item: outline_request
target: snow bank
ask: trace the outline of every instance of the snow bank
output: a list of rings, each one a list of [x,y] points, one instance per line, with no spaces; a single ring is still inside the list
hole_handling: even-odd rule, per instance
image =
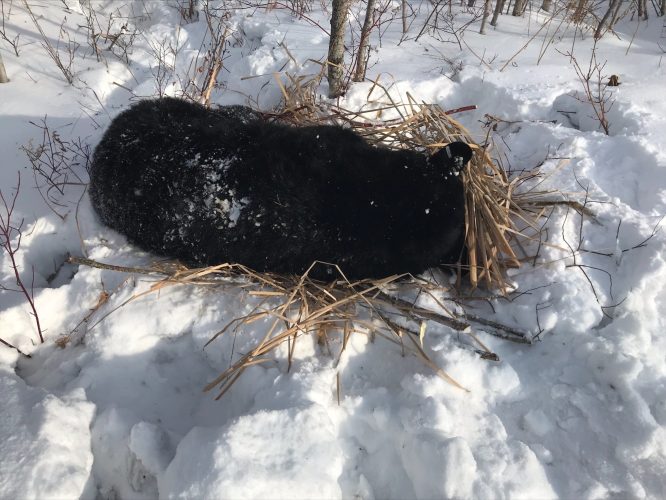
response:
[[[95,413],[95,405],[86,400],[86,394],[81,390],[74,390],[61,399],[42,390],[27,386],[24,381],[12,373],[2,370],[0,374],[0,422],[0,440],[2,447],[0,458],[0,490],[3,498],[63,498],[94,497],[94,482],[91,475],[93,456],[91,449],[91,437],[89,429]]]
[[[309,408],[292,408],[288,410],[264,412],[243,416],[225,428],[193,428],[180,443],[174,458],[160,481],[160,494],[166,498],[206,497],[221,491],[227,498],[337,498],[341,496],[338,478],[342,472],[343,454],[337,441],[337,432],[324,408],[313,406]]]

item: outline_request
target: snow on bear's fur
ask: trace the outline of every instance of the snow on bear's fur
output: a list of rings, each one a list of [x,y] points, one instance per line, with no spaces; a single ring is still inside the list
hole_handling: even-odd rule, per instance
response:
[[[463,249],[464,215],[464,194],[458,171],[471,159],[471,150],[465,143],[454,143],[430,157],[410,150],[395,151],[370,145],[352,131],[331,125],[296,127],[266,122],[248,107],[232,106],[211,109],[171,97],[139,102],[115,118],[96,149],[91,167],[90,197],[103,223],[126,235],[130,241],[149,251],[179,258],[191,264],[241,263],[257,270],[301,274],[316,260],[338,264],[349,278],[373,278],[404,272],[419,273],[436,265],[457,262]]]

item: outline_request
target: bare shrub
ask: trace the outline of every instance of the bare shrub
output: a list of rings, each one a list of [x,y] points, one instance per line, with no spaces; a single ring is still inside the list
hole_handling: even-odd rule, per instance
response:
[[[5,24],[5,19],[9,17],[9,12],[11,8],[12,4],[10,3],[6,7],[4,1],[0,1],[0,38],[6,41],[12,48],[14,52],[17,57],[19,56],[19,44],[20,34],[17,34],[14,38],[10,38],[7,34]]]
[[[88,32],[88,43],[92,50],[98,62],[103,60],[102,50],[100,48],[99,42],[102,35],[102,28],[99,21],[97,13],[93,8],[91,3],[81,6],[84,10],[84,15],[86,22],[85,28]]]
[[[54,62],[70,85],[74,83],[74,75],[72,67],[79,44],[70,37],[69,32],[65,29],[65,25],[67,18],[65,17],[60,26],[57,44],[54,46],[44,32],[35,15],[28,4],[27,0],[23,0],[24,5],[30,17],[38,31],[41,37],[41,44],[47,52],[49,56]]]
[[[573,0],[569,3],[564,5],[566,9],[568,21],[569,21],[584,31],[593,30],[595,39],[600,39],[606,32],[611,31],[620,19],[631,13],[632,17],[635,13],[639,20],[647,20],[648,16],[647,0],[632,0],[626,4],[623,0],[608,0],[608,2],[599,2],[591,0]],[[656,12],[659,13],[660,10],[656,0],[651,0]]]
[[[102,5],[87,1],[82,1],[81,5],[86,24],[80,27],[87,31],[88,44],[97,60],[106,62],[105,53],[110,53],[129,66],[129,58],[134,43],[140,31],[137,25],[144,15],[136,15],[133,10],[133,4],[130,4],[130,11],[120,9],[126,5],[119,5],[115,10],[107,11]]]
[[[352,40],[351,45],[352,59],[354,63],[350,69],[351,80],[356,82],[365,80],[370,52],[370,36],[373,31],[377,33],[380,45],[385,31],[400,14],[400,10],[396,9],[392,1],[380,0],[378,4],[376,0],[367,0],[367,3],[362,24],[359,25],[357,30],[351,22],[351,36]]]
[[[147,41],[150,48],[150,52],[154,62],[150,67],[150,72],[153,77],[156,87],[156,95],[163,98],[166,94],[167,88],[175,79],[175,64],[177,55],[179,51],[179,47],[174,47],[166,37],[158,41],[148,39]]]
[[[602,73],[607,62],[599,63],[596,56],[596,41],[595,41],[586,70],[581,66],[576,58],[570,51],[563,54],[568,57],[582,85],[584,98],[580,98],[575,96],[579,101],[589,103],[593,109],[595,117],[605,134],[609,136],[609,128],[608,113],[612,107],[614,100],[612,97],[612,92],[607,89],[608,85],[608,77]]]
[[[432,9],[417,36],[416,40],[427,34],[440,41],[445,42],[455,42],[462,51],[462,39],[466,30],[473,24],[483,17],[485,10],[479,11],[472,11],[472,18],[465,22],[460,22],[457,18],[457,11],[453,10],[449,1],[441,0],[433,2]]]
[[[31,164],[36,186],[43,200],[55,215],[64,220],[68,212],[64,199],[67,188],[73,186],[86,186],[87,182],[81,175],[89,169],[92,152],[90,146],[84,143],[80,138],[69,141],[61,137],[57,131],[50,129],[45,118],[39,123],[29,122],[41,131],[42,135],[40,142],[34,145],[31,140],[28,145],[21,146]]]
[[[311,11],[313,6],[314,2],[313,0],[287,0],[287,4],[292,12],[299,16]]]
[[[265,7],[270,10],[275,9],[287,9],[297,18],[302,18],[306,17],[307,13],[311,12],[314,4],[314,0],[287,0],[283,1],[273,0],[268,0],[266,4],[260,5]],[[253,2],[243,2],[247,5]]]
[[[228,25],[229,11],[220,9],[214,10],[206,3],[203,8],[207,29],[196,56],[191,61],[187,71],[185,81],[181,77],[181,85],[183,96],[192,101],[200,103],[210,107],[211,95],[217,84],[217,78],[224,65],[224,61],[228,48],[231,31]]]
[[[34,319],[40,343],[44,343],[43,331],[41,327],[39,316],[36,309],[34,301],[34,269],[32,275],[32,280],[30,285],[26,285],[21,276],[16,259],[21,246],[23,221],[17,222],[13,220],[15,205],[20,192],[21,184],[20,172],[17,183],[13,196],[6,196],[0,189],[0,247],[7,256],[16,281],[16,285],[19,289],[13,290],[23,294],[30,307],[32,315]],[[22,354],[17,348],[3,340],[2,344],[14,348]]]

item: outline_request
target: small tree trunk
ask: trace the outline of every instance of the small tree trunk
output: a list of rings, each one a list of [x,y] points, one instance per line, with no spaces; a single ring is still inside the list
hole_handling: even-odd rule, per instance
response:
[[[402,31],[403,37],[407,32],[408,27],[407,20],[407,7],[408,5],[407,0],[402,0]]]
[[[496,27],[498,22],[499,15],[500,15],[504,4],[504,0],[496,0],[495,11],[494,9],[493,17],[490,23],[492,27]]]
[[[488,17],[489,17],[490,11],[491,0],[485,0],[484,5],[484,9],[482,21],[479,34],[485,34],[485,30]],[[499,2],[502,0],[496,0]]]
[[[470,8],[474,7],[475,3],[476,0],[468,0],[467,7]]]
[[[344,43],[345,25],[351,0],[333,0],[332,6],[331,31],[329,46],[328,57],[329,98],[333,98],[341,96],[344,92],[343,78],[344,76]]]
[[[360,38],[357,56],[355,72],[352,80],[356,82],[362,82],[365,78],[367,66],[369,41],[369,37],[372,26],[373,16],[376,0],[367,0],[367,8]]]
[[[526,0],[516,0],[514,6],[513,10],[512,15],[517,17],[522,15],[526,4]]]
[[[623,0],[612,0],[613,4],[615,5],[614,9],[612,13],[611,19],[608,24],[608,28],[611,29],[613,28],[618,20],[618,18],[622,4]]]
[[[666,0],[662,0],[661,3],[661,16],[666,16]]]
[[[9,82],[4,65],[2,58],[2,56],[0,53],[0,84]]]
[[[594,38],[596,40],[600,39],[603,35],[603,30],[608,20],[616,9],[618,9],[620,4],[621,4],[621,0],[610,0],[608,9],[600,21],[595,32]],[[609,28],[612,26],[613,22],[612,19],[609,24]]]
[[[552,5],[552,0],[543,0],[543,2],[541,8],[542,10],[549,13]]]

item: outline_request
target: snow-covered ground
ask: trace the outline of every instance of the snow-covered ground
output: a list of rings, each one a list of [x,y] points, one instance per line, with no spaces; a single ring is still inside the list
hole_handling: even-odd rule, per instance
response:
[[[203,348],[210,337],[232,319],[251,312],[257,301],[235,286],[218,289],[174,286],[125,302],[150,287],[152,278],[63,263],[68,253],[122,266],[142,266],[155,259],[99,223],[81,186],[70,185],[51,211],[40,195],[23,147],[42,143],[41,119],[66,142],[79,139],[93,147],[112,118],[138,97],[175,93],[205,30],[204,20],[184,25],[173,1],[95,2],[105,31],[109,13],[132,14],[129,30],[138,29],[127,62],[106,51],[99,62],[86,41],[85,2],[28,1],[47,38],[65,59],[72,40],[74,84],[68,84],[45,50],[42,39],[21,2],[6,2],[5,30],[11,39],[19,34],[19,57],[0,39],[0,50],[11,82],[0,86],[0,189],[7,200],[22,175],[13,221],[24,221],[22,242],[16,257],[26,283],[34,279],[34,298],[47,342],[41,345],[29,307],[20,293],[0,290],[0,338],[31,355],[30,359],[0,344],[0,498],[360,498],[663,498],[666,493],[666,238],[658,226],[666,210],[666,75],[664,18],[624,21],[597,44],[597,60],[607,63],[602,73],[620,75],[621,86],[610,88],[609,135],[602,134],[589,106],[574,98],[584,90],[565,54],[571,50],[586,70],[593,41],[556,20],[537,33],[546,16],[532,12],[521,19],[502,15],[499,27],[479,36],[477,21],[464,35],[463,49],[427,34],[399,43],[400,21],[385,27],[380,44],[375,32],[368,73],[404,96],[406,92],[449,109],[475,104],[479,109],[456,116],[483,142],[485,113],[504,119],[495,131],[496,155],[515,171],[543,165],[543,187],[587,195],[592,218],[561,207],[545,222],[548,245],[512,275],[518,290],[512,297],[474,303],[474,314],[540,335],[532,346],[509,343],[476,329],[475,334],[501,358],[495,363],[461,347],[451,330],[434,324],[428,327],[424,346],[433,360],[470,391],[456,389],[392,343],[355,335],[338,365],[312,341],[301,340],[288,373],[285,351],[276,351],[273,361],[250,367],[219,402],[201,389],[229,365],[232,348],[241,353],[264,335],[269,322],[258,321]],[[235,12],[228,21],[234,32],[213,99],[218,104],[251,102],[269,110],[281,97],[273,72],[312,73],[326,53],[329,39],[319,27],[284,10],[249,9]],[[174,72],[164,75],[156,68],[156,53],[169,46],[178,48]],[[357,109],[367,101],[370,84],[353,84],[342,104]],[[7,254],[0,256],[0,284],[16,287]],[[106,292],[111,296],[86,322],[81,323]],[[327,15],[316,10],[308,15],[328,27]],[[54,341],[73,332],[69,344],[61,349]]]

